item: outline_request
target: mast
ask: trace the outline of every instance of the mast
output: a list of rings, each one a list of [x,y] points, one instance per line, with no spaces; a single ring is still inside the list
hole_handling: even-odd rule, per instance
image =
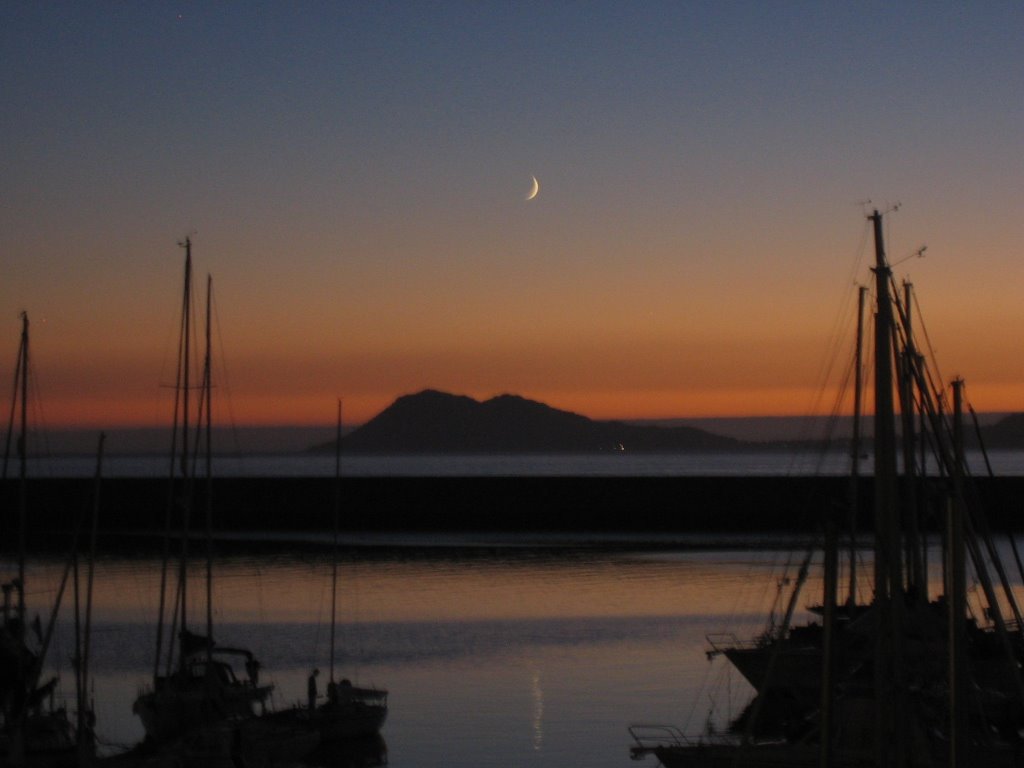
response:
[[[191,240],[187,236],[185,241],[178,244],[186,250],[179,334],[177,369],[174,387],[174,400],[168,484],[168,494],[165,514],[159,602],[153,675],[155,682],[159,675],[165,629],[170,565],[170,545],[175,509],[180,498],[187,504],[187,492],[179,494],[176,486],[178,454],[179,426],[181,430],[181,450],[180,467],[184,476],[188,477],[187,458],[188,446],[187,437],[189,369],[189,346],[191,303]],[[174,645],[172,641],[168,646],[166,667],[169,673],[173,661]],[[177,611],[179,592],[176,596],[173,611]],[[179,583],[181,579],[183,569],[179,569]]]
[[[875,269],[877,300],[875,339],[875,459],[874,457],[877,548],[882,557],[876,561],[876,597],[888,602],[900,594],[902,583],[898,520],[896,512],[896,469],[894,400],[893,395],[893,357],[892,340],[893,318],[889,287],[891,271],[886,261],[880,213],[875,211],[871,218],[874,224],[876,259]]]
[[[331,624],[330,635],[329,685],[334,685],[336,624],[337,602],[338,561],[341,494],[341,448],[342,426],[342,401],[339,397],[337,405],[335,480],[333,512],[332,582]]]
[[[29,321],[27,312],[21,312],[22,324],[20,369],[21,377],[20,434],[17,444],[19,459],[19,523],[18,546],[18,596],[17,613],[19,624],[19,638],[24,638],[26,613],[25,596],[25,583],[27,548],[26,538],[27,520],[27,413],[29,350]]]
[[[102,478],[104,450],[106,435],[101,432],[98,441],[94,485],[94,489],[87,574],[84,636],[79,663],[77,691],[78,695],[77,730],[80,763],[85,766],[93,753],[94,739],[89,717],[92,710],[88,693],[91,644],[92,608],[93,602],[95,562],[100,504],[100,493]]]
[[[838,597],[838,536],[836,515],[837,509],[826,510],[825,529],[823,626],[822,670],[819,727],[820,731],[820,751],[819,762],[820,768],[830,768],[832,763],[833,741],[832,737],[835,699],[833,682],[835,666],[835,637],[835,622]]]
[[[189,464],[189,446],[190,360],[192,292],[191,238],[187,236],[182,246],[186,251],[186,270],[184,291],[183,340],[183,376],[182,385],[183,413],[182,424],[181,469],[184,482],[184,491],[182,495],[182,516],[181,553],[179,563],[178,603],[176,607],[180,612],[180,636],[183,643],[187,632],[187,570],[191,503],[192,478],[193,472]]]
[[[203,402],[205,406],[205,485],[206,559],[206,610],[207,660],[211,660],[213,645],[213,598],[212,594],[213,572],[212,488],[212,375],[211,352],[211,311],[212,277],[208,274],[206,298],[205,347]]]
[[[16,445],[19,461],[18,499],[17,577],[12,585],[4,585],[3,624],[17,645],[24,646],[26,627],[25,583],[27,548],[27,412],[29,332],[29,322],[27,314],[24,310],[21,314],[22,324],[14,381],[14,392],[11,405],[7,442],[3,464],[3,476],[6,480],[11,437],[14,432],[16,410],[19,418],[19,430]],[[12,765],[24,765],[26,757],[25,750],[25,726],[27,715],[27,707],[24,699],[19,701],[4,702],[4,717],[8,718],[9,738],[7,754]],[[20,671],[27,674],[28,680],[18,682],[19,686],[24,685],[25,698],[33,691],[37,665],[31,662],[19,661]],[[14,621],[10,617],[9,591],[12,587],[17,593]]]
[[[967,700],[968,692],[965,652],[966,576],[965,517],[962,492],[963,484],[962,379],[957,379],[952,383],[954,402],[953,424],[954,458],[952,472],[954,491],[953,498],[949,500],[948,525],[949,582],[947,592],[949,646],[950,768],[959,768],[966,765],[968,744],[967,725]]]
[[[849,540],[848,604],[851,609],[856,605],[857,552],[856,547],[856,537],[859,501],[861,431],[861,419],[863,407],[863,321],[867,290],[867,286],[858,286],[858,307],[856,336],[854,405],[851,444],[851,479],[849,493],[849,511],[848,524]]]
[[[905,504],[905,520],[907,528],[906,554],[907,566],[907,588],[914,601],[927,602],[927,581],[922,552],[923,540],[920,531],[917,487],[918,483],[915,457],[916,451],[915,399],[914,394],[918,357],[913,339],[912,324],[912,285],[908,282],[903,282],[904,293],[900,316],[904,337],[903,351],[900,357],[901,372],[900,381],[903,456]]]
[[[895,426],[893,387],[893,316],[889,288],[891,273],[885,254],[881,215],[876,209],[869,218],[873,224],[876,264],[873,270],[876,281],[875,366],[874,466],[875,472],[875,608],[878,614],[875,655],[875,689],[877,716],[875,737],[878,766],[905,764],[903,732],[899,722],[904,710],[899,700],[902,688],[902,615],[903,599],[899,520],[897,512]]]

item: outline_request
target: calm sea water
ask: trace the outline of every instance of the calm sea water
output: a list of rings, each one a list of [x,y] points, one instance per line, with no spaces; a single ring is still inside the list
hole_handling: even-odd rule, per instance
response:
[[[396,556],[351,558],[341,563],[342,620],[339,626],[337,675],[390,689],[390,716],[383,733],[389,764],[398,768],[542,766],[624,766],[629,762],[627,726],[634,722],[668,722],[701,730],[707,715],[712,682],[728,694],[713,715],[721,720],[737,712],[751,692],[720,660],[708,661],[704,654],[706,633],[727,630],[750,636],[762,625],[785,553],[712,552],[614,553],[512,549],[482,557],[469,552],[430,557],[421,547]],[[215,575],[216,637],[221,644],[249,646],[263,661],[262,678],[276,684],[275,703],[281,707],[301,700],[311,667],[328,674],[330,562],[311,556],[282,556],[274,558],[238,557],[218,562]],[[94,659],[97,730],[107,751],[139,741],[143,731],[131,711],[132,701],[151,674],[158,562],[117,558],[100,561],[96,575]],[[60,575],[60,563],[31,563],[29,599],[32,606],[49,604]],[[50,656],[70,697],[70,627],[64,622]]]
[[[342,474],[355,477],[410,476],[559,476],[579,477],[602,476],[780,476],[818,474],[846,474],[849,470],[849,458],[841,453],[795,455],[784,452],[745,453],[550,455],[467,455],[363,456],[344,457]],[[335,469],[335,458],[327,455],[288,454],[214,458],[214,473],[221,476],[333,476]],[[168,458],[159,456],[114,456],[106,459],[104,475],[116,477],[160,477],[168,474]],[[95,472],[95,458],[63,456],[32,460],[28,472],[32,477],[89,477]],[[1024,475],[1024,451],[994,451],[988,455],[995,474]],[[974,474],[983,474],[987,471],[983,455],[971,451],[967,459]],[[863,461],[862,471],[870,471],[870,461]]]
[[[416,546],[398,553],[350,555],[340,563],[341,621],[338,628],[336,676],[390,689],[390,716],[383,733],[389,764],[397,768],[624,767],[628,764],[629,724],[673,724],[691,734],[722,727],[746,705],[752,691],[721,657],[707,659],[708,635],[725,632],[746,640],[765,628],[768,610],[785,606],[784,574],[791,574],[803,553],[783,551],[605,551],[504,546],[482,555],[472,547],[432,556],[428,547]],[[215,571],[215,636],[220,644],[250,647],[264,663],[262,678],[276,684],[275,705],[287,706],[303,699],[307,674],[316,666],[327,676],[331,563],[322,555],[237,556],[218,561]],[[151,674],[159,565],[154,559],[102,559],[96,572],[94,659],[97,730],[106,751],[135,743],[143,733],[130,707]],[[32,607],[51,603],[62,565],[48,561],[30,563],[29,598]],[[64,621],[50,657],[70,696],[70,627]],[[822,585],[813,576],[805,586],[801,606],[817,600]],[[934,584],[939,581],[937,552],[932,559]],[[200,595],[198,566],[191,594]]]

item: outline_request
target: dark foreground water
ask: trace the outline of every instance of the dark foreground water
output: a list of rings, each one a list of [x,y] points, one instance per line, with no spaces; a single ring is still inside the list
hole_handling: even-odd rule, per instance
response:
[[[398,768],[544,766],[628,766],[629,724],[667,722],[695,735],[711,725],[720,729],[747,701],[752,692],[721,657],[707,660],[707,634],[725,632],[747,640],[763,628],[769,608],[780,606],[778,586],[802,553],[733,550],[599,551],[572,547],[539,549],[505,539],[489,550],[472,547],[430,551],[424,540],[385,555],[348,555],[341,565],[337,676],[390,689],[390,716],[383,733],[389,764]],[[306,677],[314,666],[327,676],[331,564],[323,555],[224,558],[215,568],[215,635],[220,644],[249,646],[263,660],[263,678],[276,684],[275,705],[288,706],[304,698]],[[98,733],[108,752],[136,742],[143,733],[131,710],[133,698],[151,675],[158,566],[155,560],[117,558],[100,561],[96,572],[95,692]],[[48,605],[61,569],[57,562],[33,562],[29,571],[29,605]],[[64,623],[50,656],[70,697],[70,628]],[[815,601],[821,583],[811,577],[799,604]],[[197,567],[192,594],[200,595]]]

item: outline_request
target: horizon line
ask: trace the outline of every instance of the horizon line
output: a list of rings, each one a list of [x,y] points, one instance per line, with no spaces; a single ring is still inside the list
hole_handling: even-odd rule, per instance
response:
[[[660,422],[713,422],[767,420],[790,420],[844,418],[853,418],[851,413],[831,414],[761,414],[706,416],[623,417],[597,418],[573,411],[565,411],[571,412],[597,422],[653,423]],[[122,424],[61,424],[30,428],[30,432],[63,431],[76,432],[114,430],[119,431],[168,429],[170,425],[164,423]],[[336,429],[335,422],[324,421],[315,423],[305,422],[235,423],[225,422],[212,424],[215,429]],[[1001,416],[1024,412],[1024,410],[992,410],[976,412],[978,416]],[[377,415],[364,421],[346,423],[343,427],[347,430],[358,428],[373,420]],[[861,417],[869,417],[871,413],[864,413]]]

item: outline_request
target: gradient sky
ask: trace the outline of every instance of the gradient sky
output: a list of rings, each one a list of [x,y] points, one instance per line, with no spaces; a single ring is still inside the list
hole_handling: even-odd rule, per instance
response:
[[[915,282],[944,373],[964,375],[977,410],[1024,410],[1024,5],[1019,3],[725,2],[278,2],[9,2],[0,5],[0,317],[6,318],[8,371],[13,367],[21,309],[33,319],[34,364],[46,418],[53,425],[159,424],[170,418],[165,385],[172,377],[183,252],[176,243],[191,232],[198,274],[213,273],[221,352],[218,420],[266,424],[330,422],[340,394],[350,421],[367,419],[401,394],[432,387],[482,398],[510,391],[599,418],[808,413],[816,407],[821,371],[858,281],[868,281],[864,199],[903,207],[885,220],[893,263],[927,243],[928,255],[895,268]],[[537,199],[524,201],[533,174],[541,181]]]

